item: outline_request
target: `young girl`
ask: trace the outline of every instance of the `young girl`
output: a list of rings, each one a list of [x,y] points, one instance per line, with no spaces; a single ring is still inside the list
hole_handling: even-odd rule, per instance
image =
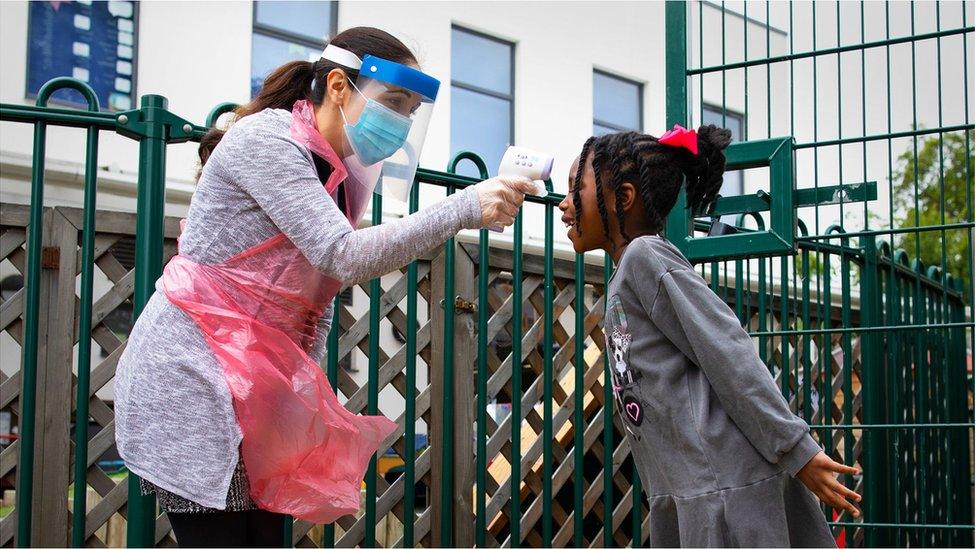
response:
[[[849,499],[860,502],[860,496],[837,481],[835,473],[858,474],[858,470],[830,460],[811,437],[806,423],[791,413],[735,314],[706,284],[679,250],[660,234],[685,179],[688,206],[696,210],[714,200],[721,185],[730,131],[709,125],[696,132],[678,127],[659,139],[632,131],[587,139],[570,173],[570,193],[559,206],[576,252],[603,249],[611,255],[618,269],[609,285],[604,329],[611,358],[613,390],[650,507],[650,538],[651,546],[834,546],[834,541],[813,493],[828,505],[860,515]]]

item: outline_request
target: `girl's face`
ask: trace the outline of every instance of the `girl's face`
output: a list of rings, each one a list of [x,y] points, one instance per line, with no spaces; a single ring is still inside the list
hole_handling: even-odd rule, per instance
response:
[[[582,159],[576,157],[569,171],[569,191],[559,207],[562,212],[562,220],[567,227],[567,235],[577,253],[600,249],[607,250],[612,246],[604,230],[598,208],[595,177],[590,158]],[[575,189],[575,177],[580,160],[585,162],[579,189]],[[577,223],[577,219],[573,197],[573,193],[579,193],[580,203],[582,211]],[[612,208],[612,200],[607,202],[608,210]]]

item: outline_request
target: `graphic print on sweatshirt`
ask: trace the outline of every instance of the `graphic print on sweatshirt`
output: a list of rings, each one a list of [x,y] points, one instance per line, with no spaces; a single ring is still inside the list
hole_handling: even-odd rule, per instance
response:
[[[629,366],[629,355],[632,336],[629,330],[626,313],[618,294],[608,297],[604,328],[607,345],[607,349],[610,354],[610,369],[614,397],[625,420],[624,424],[632,435],[640,439],[639,431],[635,428],[640,427],[644,418],[644,404],[635,388],[642,374]]]

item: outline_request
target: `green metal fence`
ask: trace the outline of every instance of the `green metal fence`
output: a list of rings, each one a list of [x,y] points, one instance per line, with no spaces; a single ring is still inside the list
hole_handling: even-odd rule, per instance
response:
[[[721,198],[711,215],[736,215],[761,232],[771,217],[770,233],[785,241],[796,245],[764,247],[768,259],[743,261],[748,254],[728,253],[729,242],[748,241],[752,233],[699,240],[690,228],[694,216],[676,207],[668,221],[669,236],[694,260],[702,261],[701,272],[717,292],[735,292],[735,309],[759,345],[760,352],[796,412],[807,420],[834,459],[860,466],[865,475],[847,482],[865,497],[863,521],[826,511],[826,516],[848,545],[973,545],[972,492],[973,205],[973,166],[969,63],[974,29],[966,2],[905,3],[823,2],[667,3],[667,123],[702,123],[708,115],[741,119],[743,143],[730,147],[729,170],[769,166],[758,196]],[[748,156],[749,147],[782,135],[791,136],[795,168],[784,174],[773,169],[773,157],[762,163]],[[791,220],[784,235],[776,227],[777,216],[789,213]],[[759,278],[755,288],[742,288],[753,275]],[[829,312],[839,305],[840,317]]]
[[[667,235],[700,263],[702,273],[756,339],[760,353],[793,409],[811,424],[819,441],[835,459],[858,465],[865,475],[848,481],[865,497],[863,519],[824,512],[845,545],[972,545],[972,385],[966,360],[973,347],[972,292],[972,132],[966,96],[964,120],[940,120],[936,128],[868,132],[866,122],[857,132],[807,138],[793,126],[774,133],[772,93],[762,95],[766,128],[747,123],[746,142],[729,149],[730,169],[765,169],[764,191],[752,196],[722,198],[703,219],[674,210]],[[285,543],[376,546],[377,524],[395,515],[403,524],[396,546],[510,545],[515,546],[643,545],[647,537],[647,506],[605,382],[606,356],[600,330],[609,259],[567,257],[554,249],[554,209],[563,197],[552,192],[545,198],[528,197],[525,210],[544,215],[544,245],[538,251],[525,244],[522,213],[513,226],[511,248],[492,240],[486,232],[450,240],[439,254],[412,263],[395,287],[378,279],[361,288],[369,297],[369,317],[356,320],[337,298],[337,320],[328,341],[327,376],[350,403],[362,395],[362,411],[376,413],[380,391],[392,385],[403,390],[402,428],[390,444],[404,460],[403,476],[391,481],[379,476],[374,458],[366,477],[363,517],[324,527],[320,538],[309,538],[311,524],[288,524]],[[18,384],[21,398],[4,397],[4,406],[18,409],[22,438],[0,460],[17,466],[17,505],[0,530],[17,526],[16,545],[39,543],[38,525],[31,522],[51,500],[35,497],[37,390],[39,333],[47,321],[43,311],[45,131],[49,124],[87,128],[84,208],[78,243],[81,249],[78,333],[93,331],[92,268],[100,252],[96,242],[96,167],[98,132],[117,132],[141,142],[133,299],[136,315],[149,297],[164,260],[165,157],[167,144],[198,139],[230,105],[217,107],[200,127],[169,113],[164,97],[144,96],[140,110],[102,114],[90,89],[74,80],[57,79],[42,88],[35,107],[0,104],[0,120],[33,123],[35,143],[23,306],[21,378],[3,379],[4,390]],[[803,51],[706,65],[692,62],[689,46],[701,40],[705,10],[719,10],[724,54],[727,12],[723,4],[668,2],[667,122],[699,122],[704,116],[705,77],[739,71],[771,90],[775,67],[893,48],[927,41],[972,40],[964,3],[960,27]],[[964,191],[968,205],[961,213],[942,209],[936,223],[921,222],[920,190],[926,187],[917,152],[926,138],[937,138],[939,202],[946,204],[945,144],[952,135],[962,136]],[[73,478],[90,476],[87,423],[91,372],[89,338],[79,337]],[[164,521],[130,475],[126,512],[130,547],[161,544]],[[900,142],[909,140],[915,218],[909,227],[899,225],[893,200]],[[477,155],[461,154],[442,172],[419,169],[409,211],[418,210],[420,185],[442,187],[448,194],[479,181],[453,173],[458,163],[469,160],[488,173]],[[840,153],[835,184],[821,186],[818,156],[846,146],[861,150],[861,176],[851,180]],[[71,509],[71,545],[98,544],[83,490],[75,489]],[[338,361],[358,346],[368,358],[368,386],[352,386]],[[887,168],[889,216],[885,227],[869,215],[883,185],[869,180],[879,162]],[[83,92],[90,102],[87,111],[46,107],[50,95],[64,86]],[[738,235],[704,238],[709,217],[735,218]],[[404,334],[403,346],[392,353],[380,346],[380,326],[390,322]],[[925,266],[921,236],[939,234],[940,264]],[[431,445],[418,449],[414,444],[416,420],[428,422]],[[961,261],[945,251],[956,232],[970,248]],[[417,372],[426,364],[431,374],[430,388],[417,392]],[[845,225],[844,204],[864,212],[854,228]],[[813,185],[793,174],[813,156]],[[821,229],[821,216],[840,209],[837,223]],[[509,413],[489,416],[490,403],[510,405]],[[748,3],[736,24],[754,25]],[[796,212],[814,210],[813,231]],[[375,199],[373,223],[381,222],[382,203]],[[46,491],[64,498],[68,484]],[[790,102],[790,117],[807,115]],[[4,301],[4,319],[18,302]],[[857,104],[877,101],[864,92]],[[418,320],[425,303],[429,323]],[[869,143],[887,145],[878,154]]]

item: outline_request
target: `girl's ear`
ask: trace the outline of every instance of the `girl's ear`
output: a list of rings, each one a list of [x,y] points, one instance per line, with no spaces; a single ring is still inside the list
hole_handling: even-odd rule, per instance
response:
[[[632,183],[626,181],[621,184],[620,190],[621,200],[620,206],[626,214],[628,212],[633,208],[636,201],[637,193],[636,189]]]

